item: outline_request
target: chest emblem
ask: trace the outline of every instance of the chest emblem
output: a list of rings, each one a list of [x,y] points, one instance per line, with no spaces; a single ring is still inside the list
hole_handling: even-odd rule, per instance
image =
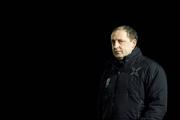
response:
[[[107,88],[109,86],[110,82],[110,78],[107,78],[105,88]]]
[[[139,74],[138,73],[141,68],[141,67],[136,68],[132,67],[132,72],[129,74],[131,75],[139,77]]]

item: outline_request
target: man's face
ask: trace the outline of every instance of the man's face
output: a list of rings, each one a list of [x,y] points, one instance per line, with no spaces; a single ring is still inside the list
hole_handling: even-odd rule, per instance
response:
[[[130,39],[128,36],[126,31],[124,30],[116,30],[118,31],[114,31],[111,35],[112,50],[115,57],[121,60],[122,59],[126,56],[130,54],[135,47],[136,45],[136,40],[134,39]]]

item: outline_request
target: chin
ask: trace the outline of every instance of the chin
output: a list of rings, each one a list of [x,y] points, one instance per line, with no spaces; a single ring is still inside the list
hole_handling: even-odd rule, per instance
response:
[[[125,56],[119,55],[113,55],[117,58],[120,59],[124,57]]]

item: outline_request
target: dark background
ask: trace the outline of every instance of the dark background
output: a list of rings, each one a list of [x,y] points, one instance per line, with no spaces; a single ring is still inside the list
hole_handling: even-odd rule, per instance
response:
[[[180,89],[179,88],[178,66],[179,64],[178,52],[179,26],[179,19],[178,12],[175,10],[168,11],[170,10],[166,7],[156,5],[146,9],[146,7],[138,9],[129,7],[108,7],[102,8],[98,6],[95,9],[94,6],[89,8],[83,7],[82,10],[79,10],[71,12],[67,15],[76,14],[75,16],[68,17],[67,28],[65,26],[65,36],[62,43],[65,45],[65,49],[63,48],[61,52],[66,56],[63,60],[65,59],[65,64],[68,66],[62,69],[66,69],[66,73],[70,75],[66,75],[67,79],[61,79],[65,82],[62,88],[65,90],[63,93],[65,95],[64,100],[67,107],[65,105],[65,110],[67,110],[68,117],[74,117],[80,119],[96,119],[96,103],[98,87],[98,83],[103,69],[103,62],[111,56],[110,39],[110,35],[113,28],[124,24],[129,25],[135,28],[139,35],[139,45],[142,50],[143,54],[157,61],[165,70],[167,74],[168,82],[168,91],[169,95],[168,100],[168,110],[167,114],[166,119],[171,120],[177,120],[180,118],[178,114],[179,112],[179,97],[178,93]],[[62,71],[58,74],[61,75]]]
[[[168,80],[168,111],[166,117],[167,120],[179,120],[179,84],[179,77],[178,73],[179,63],[178,52],[179,44],[179,15],[178,9],[175,4],[166,3],[168,4],[146,3],[140,4],[116,2],[105,3],[87,2],[88,1],[81,3],[73,2],[67,3],[55,3],[51,4],[47,3],[33,3],[33,5],[26,4],[16,8],[16,10],[10,11],[10,17],[9,24],[12,28],[11,31],[16,32],[10,37],[17,38],[16,41],[10,42],[12,45],[16,44],[16,49],[10,52],[15,55],[12,57],[14,66],[12,70],[18,73],[14,75],[19,79],[13,81],[12,85],[16,84],[16,90],[12,91],[14,101],[11,105],[15,107],[11,110],[18,112],[14,116],[26,118],[48,118],[52,119],[56,118],[61,119],[69,119],[96,120],[97,95],[99,82],[103,69],[104,62],[110,57],[112,56],[111,50],[110,35],[113,28],[122,25],[129,25],[138,31],[139,39],[139,45],[144,55],[153,59],[159,63],[166,71]]]

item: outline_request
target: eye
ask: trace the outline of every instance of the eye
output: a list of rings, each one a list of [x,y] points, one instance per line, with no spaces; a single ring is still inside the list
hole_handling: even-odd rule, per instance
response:
[[[115,40],[111,39],[113,40],[111,40],[112,44],[115,44]]]
[[[125,41],[119,40],[118,39],[118,43],[123,43]]]

